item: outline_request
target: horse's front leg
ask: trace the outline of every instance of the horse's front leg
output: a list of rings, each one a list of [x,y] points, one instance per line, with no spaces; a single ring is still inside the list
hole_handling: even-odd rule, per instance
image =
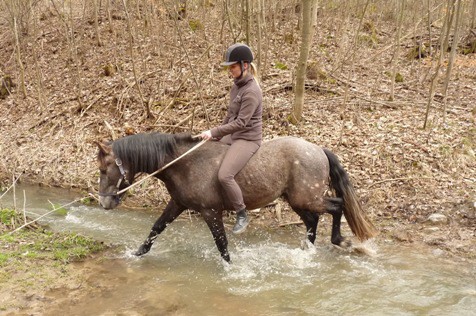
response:
[[[228,246],[228,243],[224,227],[222,215],[222,211],[209,210],[205,210],[200,212],[201,213],[211,232],[215,241],[217,247],[220,252],[221,256],[225,261],[230,262],[230,257],[227,246]]]
[[[174,221],[186,208],[182,206],[177,204],[172,198],[168,203],[163,213],[157,220],[153,226],[149,235],[144,242],[134,254],[137,256],[145,255],[151,248],[155,240],[162,231],[166,228],[168,224]]]

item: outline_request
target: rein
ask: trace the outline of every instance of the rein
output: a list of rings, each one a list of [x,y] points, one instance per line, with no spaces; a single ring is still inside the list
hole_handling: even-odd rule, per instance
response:
[[[136,186],[140,184],[149,178],[159,173],[173,164],[179,160],[192,152],[201,146],[209,140],[203,140],[197,144],[181,155],[175,159],[154,172],[148,175],[142,179],[138,181],[115,193],[99,193],[100,196],[117,196]],[[128,183],[125,177],[126,173],[122,166],[122,161],[116,159],[116,163],[120,170],[122,177],[118,182],[117,187],[118,188],[123,180]]]

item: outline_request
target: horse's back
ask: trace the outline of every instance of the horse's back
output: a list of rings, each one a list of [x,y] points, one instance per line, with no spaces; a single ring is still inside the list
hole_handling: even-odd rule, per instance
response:
[[[252,201],[257,201],[261,203],[268,203],[280,196],[284,196],[289,200],[300,201],[296,204],[310,203],[309,199],[314,200],[314,196],[321,196],[327,187],[327,183],[329,174],[329,165],[327,157],[322,148],[301,138],[291,137],[282,137],[264,142],[258,151],[251,159],[245,168],[237,175],[237,179],[243,192],[247,206]]]
[[[288,136],[276,138],[265,142],[263,144],[256,154],[256,159],[263,160],[274,160],[279,159],[281,163],[290,164],[300,166],[304,166],[308,168],[313,168],[317,167],[321,169],[326,169],[328,165],[328,160],[322,148],[312,143],[301,138]]]
[[[265,142],[242,170],[235,177],[242,191],[245,203],[249,209],[261,207],[281,196],[300,203],[308,203],[314,201],[314,196],[322,196],[329,174],[329,169],[327,157],[321,147],[300,138],[292,137],[280,137]],[[176,167],[164,172],[172,181],[165,182],[170,194],[189,208],[198,210],[207,208],[220,209],[231,209],[218,180],[218,170],[229,146],[219,142],[210,142],[200,148],[191,155],[182,159]],[[309,200],[302,199],[305,195]]]

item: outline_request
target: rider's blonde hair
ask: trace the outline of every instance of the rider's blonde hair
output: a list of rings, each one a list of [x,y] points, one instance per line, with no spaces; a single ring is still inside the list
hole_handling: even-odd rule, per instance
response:
[[[260,86],[259,77],[259,75],[257,67],[252,61],[250,64],[249,62],[250,68],[249,66],[251,74],[253,75],[256,82],[257,82],[258,86]]]

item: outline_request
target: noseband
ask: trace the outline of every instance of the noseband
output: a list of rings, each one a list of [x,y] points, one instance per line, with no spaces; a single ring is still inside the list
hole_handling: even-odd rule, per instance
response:
[[[116,164],[119,169],[121,176],[118,181],[116,185],[116,189],[114,193],[110,193],[98,192],[99,197],[100,196],[113,196],[117,198],[115,199],[119,202],[120,199],[119,194],[116,193],[119,191],[120,187],[123,182],[128,186],[130,185],[126,177],[127,173],[123,166],[122,161],[120,158],[116,158],[115,161]]]

